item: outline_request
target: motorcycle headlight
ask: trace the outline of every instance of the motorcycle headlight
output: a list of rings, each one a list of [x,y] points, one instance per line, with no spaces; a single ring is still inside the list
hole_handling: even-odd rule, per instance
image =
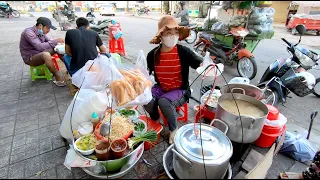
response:
[[[315,63],[311,58],[304,54],[300,51],[297,49],[295,49],[295,54],[296,56],[299,60],[302,65],[306,67],[311,67],[315,65]]]

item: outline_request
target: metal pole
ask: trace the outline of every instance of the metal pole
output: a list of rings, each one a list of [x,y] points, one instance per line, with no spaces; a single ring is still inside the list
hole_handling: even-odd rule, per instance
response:
[[[160,12],[161,14],[162,12],[162,2],[161,0]]]

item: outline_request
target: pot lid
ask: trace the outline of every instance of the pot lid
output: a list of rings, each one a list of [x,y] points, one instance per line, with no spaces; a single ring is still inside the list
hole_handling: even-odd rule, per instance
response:
[[[222,87],[221,92],[223,94],[230,93],[232,91],[234,93],[238,93],[247,95],[259,100],[263,98],[263,94],[262,89],[258,88],[258,87],[251,84],[235,83],[227,85],[226,85]]]
[[[216,128],[212,126],[205,124],[201,124],[201,137],[200,134],[200,123],[196,123],[196,128],[198,131],[198,138],[194,132],[194,124],[188,124],[181,127],[177,132],[174,139],[175,146],[178,152],[179,152],[190,160],[202,163],[204,159],[206,163],[215,164],[219,164],[223,163],[231,157],[232,153],[232,146],[231,142],[227,136],[223,132]]]

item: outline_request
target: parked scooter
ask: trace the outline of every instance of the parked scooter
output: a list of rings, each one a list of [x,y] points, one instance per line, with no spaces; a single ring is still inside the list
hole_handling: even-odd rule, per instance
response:
[[[138,9],[137,8],[137,12],[138,16],[142,16],[140,15],[144,14],[148,15],[149,10],[150,11],[148,7],[142,7]]]
[[[59,23],[58,16],[59,18],[59,14],[64,16],[67,17],[68,21],[70,22],[75,21],[76,17],[77,18],[74,11],[72,9],[68,9],[68,6],[66,5],[63,6],[65,7],[61,7],[61,8],[57,10],[58,9],[54,9],[53,14],[53,18],[55,18]]]
[[[98,34],[102,34],[107,35],[109,34],[109,31],[108,26],[111,21],[111,19],[107,19],[100,21],[96,22],[95,20],[95,16],[88,13],[86,17],[88,19],[90,28],[91,29],[98,33]]]
[[[248,78],[251,80],[256,76],[257,70],[257,65],[254,57],[252,53],[246,49],[245,50],[246,45],[244,39],[248,33],[248,29],[241,28],[230,31],[231,35],[235,37],[235,40],[232,48],[228,47],[222,42],[214,37],[206,34],[201,34],[198,42],[194,46],[196,52],[204,57],[206,51],[210,52],[211,59],[216,63],[222,63],[226,66],[232,66],[236,61],[237,65],[237,69],[240,76]]]
[[[276,105],[280,102],[285,103],[289,93],[292,92],[298,96],[302,97],[306,96],[311,93],[314,93],[314,89],[316,82],[320,82],[320,77],[316,80],[314,76],[306,71],[317,67],[320,56],[314,52],[304,48],[297,46],[301,41],[301,37],[306,31],[305,25],[297,25],[296,29],[300,35],[300,38],[298,43],[294,45],[283,38],[281,39],[288,45],[287,50],[293,55],[287,59],[278,59],[272,64],[268,67],[262,77],[257,87],[262,88],[265,90],[263,101],[268,104]]]

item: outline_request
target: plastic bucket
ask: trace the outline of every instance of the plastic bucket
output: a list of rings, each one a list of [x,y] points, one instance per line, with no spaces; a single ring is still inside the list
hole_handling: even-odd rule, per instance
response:
[[[279,132],[274,134],[270,134],[268,133],[262,132],[259,138],[255,141],[255,145],[259,147],[266,148],[268,148],[272,146],[275,141],[276,141],[277,137],[281,136],[286,129],[286,125],[285,124],[283,130]]]
[[[271,105],[267,104],[266,106],[268,107],[269,112],[267,118],[267,119],[272,120],[277,120],[279,116],[280,112],[277,108]]]
[[[159,143],[161,137],[160,136],[160,132],[161,132],[163,128],[162,125],[152,120],[144,115],[140,116],[140,119],[147,123],[148,131],[153,130],[155,130],[157,133],[157,138],[156,142],[153,142],[154,145],[150,144],[152,143],[146,142],[144,144],[144,149],[147,150],[151,149],[152,148],[157,144]]]
[[[284,127],[285,126],[280,127],[270,126],[265,124],[263,127],[262,132],[266,133],[267,134],[276,134],[280,132],[281,132],[281,131]]]

